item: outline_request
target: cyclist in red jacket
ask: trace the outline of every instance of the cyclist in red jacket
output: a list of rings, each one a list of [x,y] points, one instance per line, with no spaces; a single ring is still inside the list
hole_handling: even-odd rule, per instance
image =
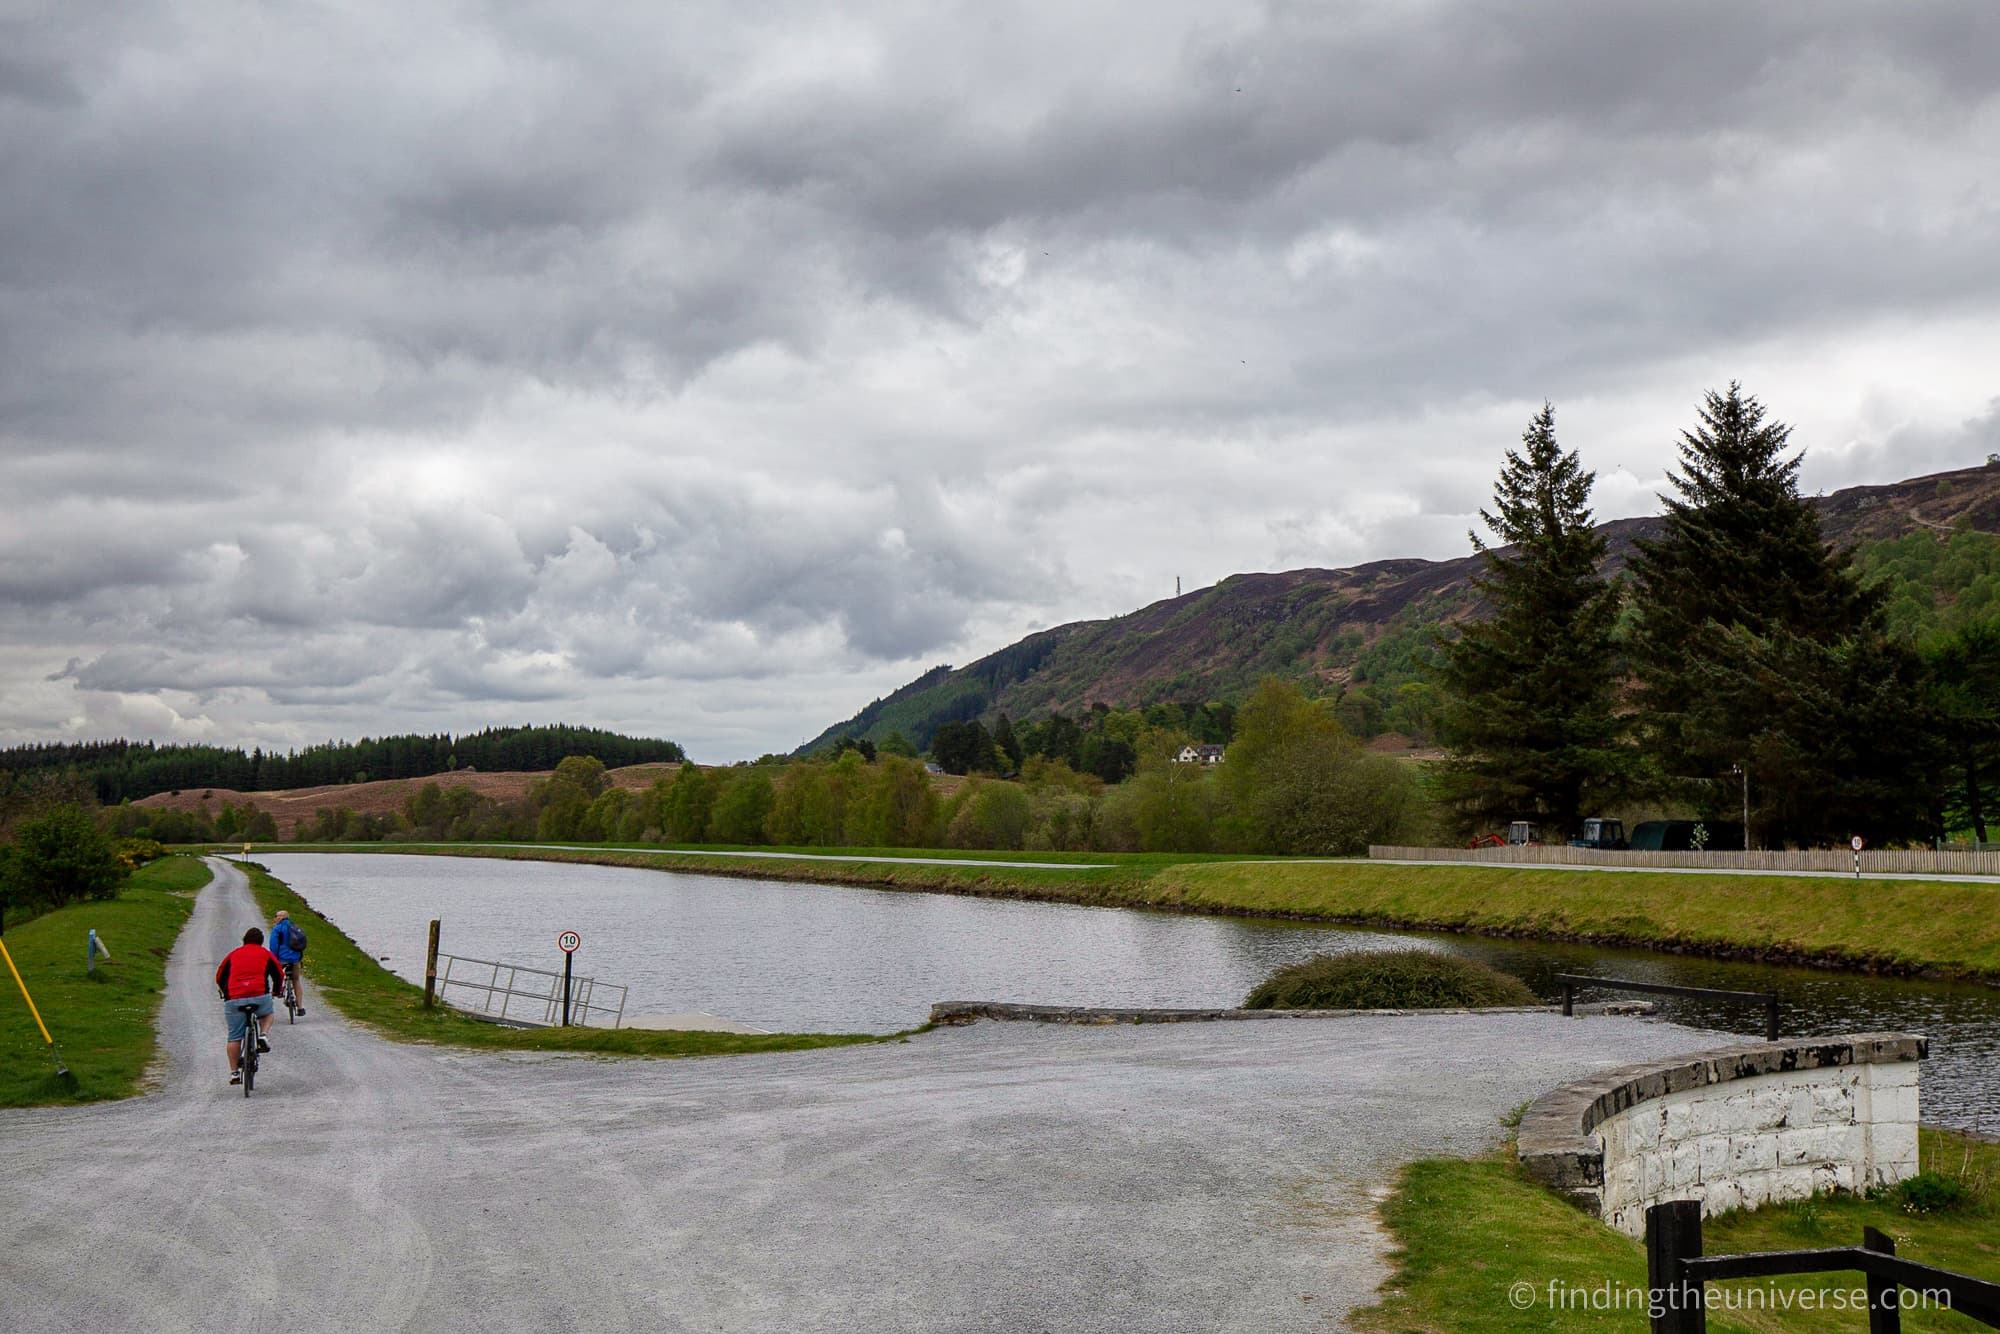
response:
[[[249,1037],[248,1017],[241,1007],[247,1002],[255,1001],[254,1011],[259,1018],[257,1051],[269,1052],[267,1036],[274,1019],[273,996],[283,989],[283,968],[274,954],[264,947],[262,929],[253,926],[245,932],[242,945],[228,954],[216,969],[215,980],[224,1002],[228,1031],[227,1050],[231,1085],[240,1084],[242,1042]]]

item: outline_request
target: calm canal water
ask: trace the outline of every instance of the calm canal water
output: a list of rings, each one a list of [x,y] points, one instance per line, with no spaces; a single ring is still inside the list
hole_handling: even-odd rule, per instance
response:
[[[401,976],[420,982],[427,922],[439,917],[445,953],[559,970],[558,931],[580,932],[577,972],[629,987],[628,1015],[705,1011],[776,1031],[893,1031],[922,1023],[934,1001],[978,999],[1054,1004],[1160,1006],[1233,1004],[1274,967],[1314,955],[1419,944],[1491,963],[1553,999],[1558,971],[1716,988],[1779,991],[1786,1034],[1910,1030],[1933,1038],[1924,1081],[1925,1119],[2000,1134],[2000,989],[1703,960],[1640,951],[1011,901],[551,863],[374,854],[265,854],[259,859]],[[1700,1027],[1760,1034],[1762,1010],[1657,998],[1666,1017]]]

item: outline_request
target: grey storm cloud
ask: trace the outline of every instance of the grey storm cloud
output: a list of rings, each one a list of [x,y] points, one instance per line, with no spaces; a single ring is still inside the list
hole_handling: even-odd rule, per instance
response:
[[[1479,3],[1073,3],[1019,6],[261,6],[194,0],[146,8],[27,4],[0,25],[0,740],[118,732],[266,743],[554,716],[673,735],[718,760],[791,744],[937,660],[963,660],[1041,624],[1117,611],[1242,569],[1460,552],[1496,460],[1544,397],[1600,475],[1600,513],[1646,509],[1701,389],[1738,375],[1797,427],[1815,487],[1978,463],[1992,448],[2000,320],[2000,11],[1989,4]]]

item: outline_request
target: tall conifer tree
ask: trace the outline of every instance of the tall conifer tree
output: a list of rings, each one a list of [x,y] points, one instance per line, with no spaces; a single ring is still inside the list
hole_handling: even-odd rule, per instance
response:
[[[1661,539],[1640,542],[1632,564],[1636,612],[1632,646],[1649,752],[1665,778],[1717,818],[1737,811],[1743,765],[1748,767],[1752,795],[1751,840],[1761,845],[1832,842],[1859,831],[1877,842],[1923,833],[1932,807],[1933,747],[1913,651],[1886,638],[1880,596],[1860,583],[1845,552],[1832,551],[1796,484],[1801,456],[1786,457],[1790,431],[1734,382],[1725,393],[1707,393],[1696,430],[1684,432]]]
[[[1506,461],[1495,485],[1493,508],[1480,516],[1504,546],[1496,550],[1473,533],[1474,548],[1486,557],[1485,570],[1475,580],[1487,613],[1441,644],[1438,683],[1445,692],[1444,732],[1455,754],[1445,773],[1447,791],[1468,821],[1478,826],[1530,818],[1548,825],[1550,835],[1574,832],[1585,812],[1618,794],[1630,764],[1615,706],[1619,669],[1613,642],[1619,591],[1599,572],[1607,547],[1593,526],[1589,498],[1596,477],[1556,440],[1553,409],[1545,404]]]

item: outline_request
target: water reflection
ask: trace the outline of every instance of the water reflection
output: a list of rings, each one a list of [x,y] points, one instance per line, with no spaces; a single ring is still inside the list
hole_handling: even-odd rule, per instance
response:
[[[1553,999],[1558,971],[1716,988],[1781,992],[1785,1033],[1897,1030],[1926,1033],[1934,1040],[1924,1086],[1926,1119],[2000,1133],[2000,990],[1975,986],[1878,978],[1602,948],[1082,907],[547,863],[389,855],[269,854],[263,861],[404,977],[420,981],[426,922],[440,916],[446,952],[544,967],[560,965],[553,938],[566,928],[583,934],[577,970],[630,986],[630,1014],[706,1010],[777,1031],[891,1031],[920,1023],[935,1000],[985,999],[1056,1004],[1211,1005],[1235,1003],[1273,967],[1315,954],[1422,944],[1494,964]],[[1675,1021],[1750,1034],[1761,1033],[1761,1009],[1653,997]]]

